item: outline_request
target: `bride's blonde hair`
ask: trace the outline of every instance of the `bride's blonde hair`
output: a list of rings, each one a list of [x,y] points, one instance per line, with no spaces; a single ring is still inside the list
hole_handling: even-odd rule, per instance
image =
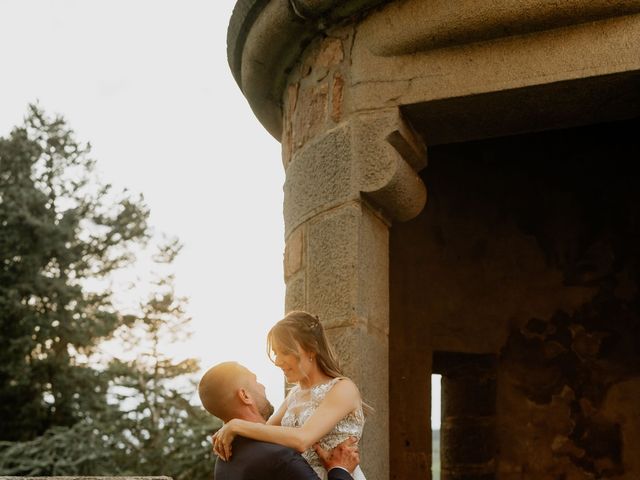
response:
[[[306,352],[314,353],[319,367],[326,375],[332,378],[344,377],[340,364],[328,340],[324,329],[318,317],[303,311],[291,311],[281,320],[272,327],[267,336],[267,353],[272,362],[275,363],[274,352],[274,342],[282,353],[294,355],[300,361],[298,345]],[[362,400],[363,412],[367,415],[374,413],[375,409]]]
[[[283,353],[294,355],[299,361],[298,345],[307,352],[314,353],[319,367],[326,376],[334,378],[344,376],[337,357],[327,339],[325,331],[318,318],[304,311],[292,311],[272,327],[267,336],[267,353],[271,361],[275,363],[274,352],[274,342]]]

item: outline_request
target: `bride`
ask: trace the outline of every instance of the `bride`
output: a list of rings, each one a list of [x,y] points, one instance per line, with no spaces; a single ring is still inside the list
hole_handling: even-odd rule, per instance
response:
[[[267,339],[268,354],[277,367],[282,369],[288,383],[295,384],[278,410],[271,416],[266,425],[235,419],[226,423],[213,437],[214,449],[221,459],[228,460],[231,455],[231,443],[236,435],[291,447],[299,451],[322,480],[327,480],[327,474],[312,446],[317,443],[326,450],[332,449],[351,436],[361,439],[364,422],[363,404],[358,388],[351,380],[343,376],[336,358],[327,340],[324,329],[318,319],[306,312],[295,311],[289,313],[270,330]],[[367,480],[358,466],[353,473],[354,480]]]

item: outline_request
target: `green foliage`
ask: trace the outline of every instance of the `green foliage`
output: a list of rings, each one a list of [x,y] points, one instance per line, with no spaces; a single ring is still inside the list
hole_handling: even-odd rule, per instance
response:
[[[180,415],[179,428],[164,437],[165,445],[153,446],[138,444],[128,431],[122,429],[124,417],[116,416],[110,424],[105,417],[99,421],[83,420],[72,427],[53,427],[43,435],[27,442],[0,442],[0,474],[12,476],[69,476],[166,475],[178,480],[201,480],[210,479],[213,471],[213,461],[210,444],[205,440],[207,435],[221,426],[218,421],[200,409],[187,404]],[[174,407],[179,405],[185,400],[177,398]]]
[[[117,449],[117,442],[115,437],[106,432],[101,432],[102,425],[95,425],[92,421],[84,420],[77,423],[72,427],[52,427],[41,436],[27,442],[0,442],[0,471],[1,475],[22,476],[111,475],[119,471],[118,458],[114,453]]]
[[[191,405],[188,399],[196,392],[196,385],[187,379],[199,370],[198,364],[192,359],[177,361],[163,353],[165,345],[185,340],[188,335],[188,324],[190,320],[185,313],[185,299],[176,297],[173,285],[173,275],[162,271],[155,280],[153,291],[147,302],[140,306],[140,315],[132,325],[122,329],[117,336],[125,349],[137,353],[131,360],[112,362],[109,371],[114,387],[111,392],[123,409],[123,415],[113,422],[116,432],[122,433],[125,457],[120,463],[128,469],[121,474],[150,475],[169,475],[176,479],[210,478],[214,466],[208,436],[221,426],[221,422],[208,414],[199,406]],[[161,246],[155,260],[158,269],[169,267],[182,247],[174,239]]]
[[[0,440],[31,440],[53,426],[71,426],[105,401],[106,385],[98,373],[81,360],[91,353],[99,341],[111,335],[122,321],[111,305],[110,291],[90,292],[82,285],[86,279],[104,276],[130,262],[130,244],[146,239],[148,210],[142,204],[125,193],[115,194],[109,185],[102,185],[93,177],[94,163],[88,156],[89,146],[79,144],[62,118],[47,118],[38,108],[32,106],[23,126],[14,129],[7,138],[0,138],[0,360]]]
[[[114,293],[99,282],[118,269],[133,264],[132,246],[148,242],[147,207],[126,192],[117,193],[96,179],[88,145],[80,145],[62,118],[49,118],[32,105],[24,125],[14,129],[8,137],[0,139],[0,475],[169,475],[178,480],[211,478],[213,463],[208,437],[221,423],[188,401],[195,391],[192,376],[199,368],[193,359],[177,361],[162,353],[168,343],[183,341],[190,320],[185,313],[185,300],[175,296],[170,268],[181,247],[176,240],[165,243],[154,258],[158,271],[151,295],[134,314],[123,315],[113,306]],[[90,359],[107,339],[120,342],[129,355],[100,368]]]

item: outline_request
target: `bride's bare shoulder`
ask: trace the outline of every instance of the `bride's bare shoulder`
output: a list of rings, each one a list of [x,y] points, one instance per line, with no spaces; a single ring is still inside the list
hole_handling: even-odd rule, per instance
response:
[[[343,400],[350,400],[356,402],[360,402],[361,398],[359,390],[357,386],[350,378],[346,377],[337,377],[329,393],[330,394],[335,397],[338,397]]]

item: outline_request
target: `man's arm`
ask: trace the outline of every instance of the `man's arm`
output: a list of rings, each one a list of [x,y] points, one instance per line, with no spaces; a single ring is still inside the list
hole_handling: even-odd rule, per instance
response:
[[[277,469],[276,480],[320,480],[315,472],[301,455],[291,450],[288,455],[284,456],[280,461]],[[330,467],[328,474],[329,480],[354,480],[346,469],[352,466],[351,461],[346,458],[353,459],[353,453],[346,453],[343,447],[342,453],[334,455],[336,459],[344,459],[344,469],[338,466]],[[358,465],[356,462],[352,468]]]
[[[328,472],[328,476],[329,480],[353,480],[353,477],[345,470],[339,467],[335,467]]]
[[[276,478],[273,480],[319,480],[319,477],[303,457],[292,449],[288,449],[288,454],[282,457],[279,462],[276,471]],[[331,480],[341,480],[344,478],[351,480],[351,476],[347,477],[339,477],[331,478]]]
[[[314,449],[325,467],[328,471],[329,480],[352,480],[352,476],[348,473],[354,471],[359,464],[360,460],[359,456],[358,441],[356,437],[350,437],[338,445],[332,450],[328,451],[323,449],[319,444],[314,444]]]

